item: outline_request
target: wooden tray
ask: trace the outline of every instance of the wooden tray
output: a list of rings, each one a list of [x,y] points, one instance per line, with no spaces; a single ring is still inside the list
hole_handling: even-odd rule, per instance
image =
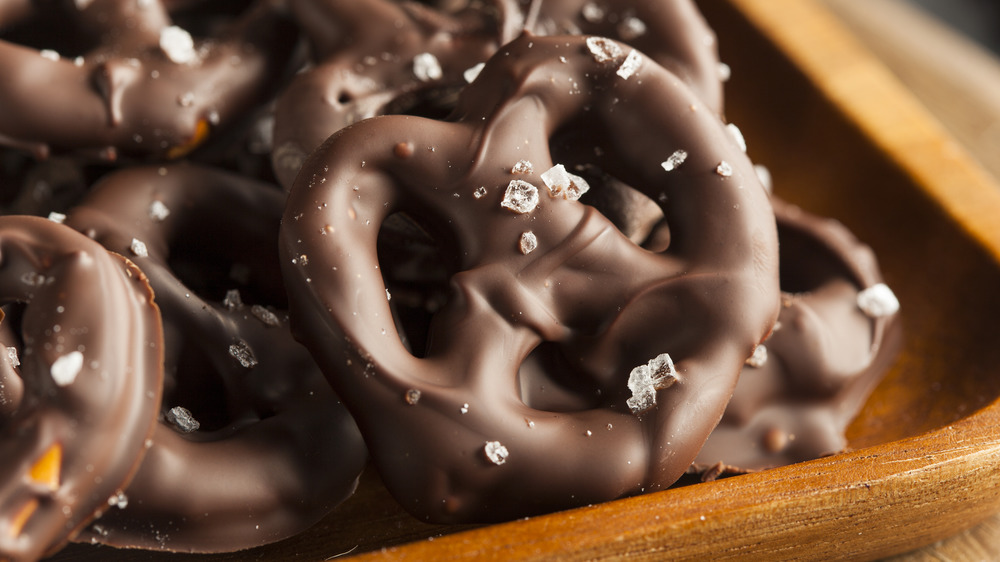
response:
[[[75,544],[56,556],[60,559],[274,559],[322,560],[341,555],[421,560],[472,558],[535,559],[588,559],[628,556],[662,559],[749,557],[767,559],[874,558],[904,551],[953,535],[1000,510],[1000,347],[995,327],[1000,314],[1000,219],[1000,191],[872,56],[864,51],[815,0],[702,0],[702,9],[719,34],[723,60],[734,69],[727,91],[727,114],[747,136],[752,157],[772,171],[777,194],[817,213],[837,217],[877,251],[887,280],[901,300],[906,343],[897,362],[849,431],[852,451],[815,461],[504,524],[478,528],[427,526],[404,514],[368,471],[357,494],[309,532],[281,543],[237,554],[201,557],[130,552]]]

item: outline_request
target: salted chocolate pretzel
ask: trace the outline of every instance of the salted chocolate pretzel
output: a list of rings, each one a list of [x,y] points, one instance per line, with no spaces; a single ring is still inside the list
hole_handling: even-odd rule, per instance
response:
[[[667,487],[683,474],[722,415],[745,360],[772,329],[780,306],[776,228],[768,197],[744,152],[714,111],[673,74],[626,45],[602,37],[524,35],[501,49],[461,94],[452,117],[442,121],[412,116],[381,116],[341,129],[309,157],[292,188],[282,224],[280,248],[294,334],[308,347],[357,420],[386,486],[407,510],[424,519],[442,521],[493,521],[600,501]],[[422,307],[433,312],[426,326],[412,327],[394,305],[395,260],[380,260],[379,232],[397,216],[436,243],[448,285],[430,288]],[[634,243],[583,198],[602,189],[601,174],[616,177],[657,204],[662,213],[653,250]],[[557,393],[575,393],[580,406],[569,410],[545,407]],[[572,379],[555,383],[531,372],[572,372]],[[593,185],[575,172],[584,168],[600,170]],[[418,345],[408,334],[427,330],[426,344]]]
[[[0,144],[28,151],[40,158],[57,151],[70,151],[111,161],[121,155],[179,158],[202,144],[216,129],[238,119],[265,98],[277,77],[285,70],[298,33],[280,8],[265,0],[256,1],[217,35],[198,37],[175,23],[169,10],[177,2],[122,0],[15,0],[0,11],[0,124]],[[37,36],[51,40],[52,44],[32,45]],[[56,37],[45,37],[50,29]]]
[[[123,509],[110,511],[83,531],[78,540],[128,547],[199,552],[232,551],[272,542],[296,534],[314,523],[353,492],[368,456],[359,431],[304,347],[293,340],[287,325],[285,293],[277,262],[277,233],[285,196],[279,188],[204,166],[177,164],[126,169],[107,176],[68,215],[65,223],[92,237],[108,248],[129,256],[147,274],[163,313],[166,346],[164,399],[158,424],[144,462],[126,492],[130,503]]]
[[[822,218],[775,198],[772,202],[777,219],[781,256],[782,307],[774,333],[756,351],[745,368],[723,418],[698,455],[693,469],[705,478],[775,467],[841,452],[848,446],[845,431],[893,360],[899,346],[898,300],[883,281],[874,253],[836,220]]]
[[[155,425],[162,385],[163,338],[159,313],[144,275],[128,261],[66,226],[40,217],[0,216],[0,302],[4,303],[0,349],[0,495],[0,560],[35,560],[58,549],[92,519],[117,505],[140,463]]]
[[[603,0],[598,2],[575,0],[483,0],[448,9],[410,1],[388,0],[288,0],[288,6],[308,37],[315,64],[298,74],[278,98],[275,107],[272,163],[280,184],[289,187],[307,155],[338,129],[365,118],[390,113],[407,113],[439,117],[451,111],[457,92],[473,79],[487,57],[524,31],[536,35],[577,34],[601,35],[629,42],[691,84],[711,109],[721,114],[722,97],[718,57],[713,34],[691,0]]]

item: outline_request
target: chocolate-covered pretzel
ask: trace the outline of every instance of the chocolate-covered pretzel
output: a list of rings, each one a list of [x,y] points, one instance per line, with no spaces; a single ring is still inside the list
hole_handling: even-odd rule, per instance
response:
[[[571,34],[596,34],[628,41],[693,85],[713,111],[721,112],[721,85],[714,36],[691,1],[606,0],[598,2],[575,0],[497,0],[469,3],[451,11],[400,0],[289,0],[289,5],[308,35],[316,65],[299,74],[277,100],[275,111],[273,164],[276,176],[286,188],[290,186],[305,157],[335,131],[361,119],[388,113],[448,114],[456,92],[474,78],[482,63],[501,46],[525,30],[537,35]]]
[[[698,455],[695,469],[708,478],[725,473],[769,468],[840,452],[848,445],[844,432],[895,356],[898,301],[884,284],[872,250],[857,240],[840,222],[815,216],[777,199],[772,201],[776,213],[781,251],[781,284],[785,293],[778,323],[770,338],[760,347],[744,369],[732,399],[721,422]]]
[[[745,360],[770,331],[779,310],[777,243],[773,212],[750,162],[717,116],[676,76],[625,45],[601,37],[522,37],[501,49],[460,97],[451,119],[440,121],[412,116],[381,116],[341,129],[308,159],[292,188],[282,226],[280,247],[294,333],[308,346],[357,420],[387,487],[406,509],[423,518],[444,521],[496,520],[610,499],[668,486],[685,471],[721,417]],[[379,230],[393,216],[402,216],[440,246],[440,262],[451,276],[432,314],[426,346],[407,345],[402,334],[417,333],[393,309],[393,262],[379,259]],[[603,182],[588,186],[575,171],[585,165],[621,180],[660,206],[661,252],[637,246],[579,196],[604,189]],[[573,373],[561,388],[536,385],[531,370],[551,370]],[[569,411],[546,407],[550,393],[575,392],[581,405]]]
[[[95,516],[114,507],[138,466],[155,424],[161,390],[163,347],[160,317],[143,274],[129,262],[67,227],[42,218],[21,216],[0,216],[0,299],[5,305],[0,338],[0,498],[0,560],[34,560],[62,545]]]
[[[41,158],[57,150],[73,150],[113,160],[119,154],[176,158],[189,152],[206,140],[213,129],[236,119],[261,100],[285,66],[297,36],[294,27],[271,2],[261,0],[253,4],[226,30],[216,37],[198,38],[175,24],[162,1],[112,0],[21,0],[0,12],[0,108],[0,144],[27,150]],[[55,43],[37,48],[16,42],[32,40],[55,28]]]
[[[117,172],[99,182],[86,199],[69,213],[66,222],[118,252],[127,253],[148,276],[163,311],[166,339],[166,387],[161,418],[145,460],[128,490],[128,507],[110,512],[86,529],[79,539],[123,546],[203,552],[235,550],[272,542],[301,531],[318,520],[352,492],[368,456],[356,425],[330,388],[305,348],[293,340],[287,326],[284,289],[277,263],[277,232],[285,196],[278,188],[205,167],[179,164],[163,167],[140,167]]]

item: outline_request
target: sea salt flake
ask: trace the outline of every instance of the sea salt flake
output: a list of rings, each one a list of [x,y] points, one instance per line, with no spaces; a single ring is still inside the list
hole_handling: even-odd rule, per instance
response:
[[[58,62],[61,58],[58,52],[54,50],[44,49],[39,52],[42,57],[46,59],[54,62]]]
[[[20,366],[20,361],[18,355],[17,349],[14,347],[6,347],[6,356],[11,367],[16,368]]]
[[[537,206],[539,199],[537,188],[531,183],[521,180],[514,179],[509,183],[500,206],[521,214],[531,213]]]
[[[130,249],[133,254],[138,257],[148,257],[148,249],[145,243],[135,238],[133,238],[130,245]]]
[[[230,355],[238,361],[244,368],[251,369],[255,367],[258,363],[258,362],[252,350],[247,342],[243,340],[238,340],[229,346],[228,350]]]
[[[169,216],[170,212],[169,208],[161,201],[155,200],[151,202],[148,210],[148,214],[151,219],[158,222],[161,222]]]
[[[885,283],[880,283],[867,288],[860,292],[857,297],[857,305],[866,315],[872,318],[880,318],[890,316],[899,311],[900,304],[897,298],[891,289]]]
[[[733,174],[733,168],[729,163],[725,161],[721,161],[716,168],[716,172],[719,176],[726,177],[731,177]]]
[[[442,78],[443,74],[442,69],[438,60],[434,54],[424,52],[415,56],[413,60],[413,73],[420,81],[425,82]]]
[[[168,423],[175,427],[180,433],[191,433],[200,429],[200,424],[188,409],[180,406],[177,406],[170,409],[165,416]]]
[[[582,177],[569,173],[562,164],[557,164],[539,176],[542,180],[549,192],[550,197],[557,197],[561,195],[568,200],[579,200],[581,196],[589,190],[590,186]]]
[[[481,62],[471,67],[463,72],[463,77],[467,83],[472,83],[478,76],[482,70],[485,66],[485,62]]]
[[[533,166],[531,162],[527,160],[520,160],[515,163],[511,170],[511,174],[529,174],[533,173]]]
[[[719,62],[717,69],[717,76],[721,82],[727,82],[731,78],[732,74],[731,67],[727,64]]]
[[[623,79],[628,79],[638,70],[642,63],[642,57],[636,50],[631,50],[617,70],[616,74]]]
[[[773,178],[768,168],[761,164],[754,164],[754,170],[757,177],[766,192],[771,193],[773,189]]]
[[[534,251],[538,245],[537,237],[532,231],[527,231],[522,233],[519,242],[519,247],[522,254],[527,255]]]
[[[764,366],[768,359],[768,349],[762,344],[756,346],[752,354],[745,362],[745,364],[753,368],[759,368]]]
[[[620,46],[616,43],[608,38],[592,36],[586,39],[587,46],[595,61],[601,63],[620,59],[624,54]]]
[[[415,405],[419,402],[421,395],[421,391],[417,389],[410,389],[405,392],[404,398],[407,404]]]
[[[484,448],[484,452],[487,458],[493,463],[497,465],[501,465],[505,463],[509,455],[507,448],[498,441],[490,441],[485,443]]]
[[[738,146],[742,152],[746,153],[747,149],[745,138],[739,128],[733,123],[730,123],[725,126],[727,130]]]
[[[120,509],[125,509],[128,505],[128,499],[125,493],[119,490],[116,494],[108,499],[108,505],[116,507]]]
[[[62,224],[65,220],[67,218],[65,214],[56,212],[50,212],[47,217],[50,221]]]
[[[645,364],[635,367],[630,373],[627,385],[633,395],[626,402],[634,415],[651,408],[656,404],[656,391],[668,388],[679,380],[670,355],[663,353],[652,359]]]
[[[50,373],[53,379],[58,386],[64,387],[73,383],[82,370],[83,364],[83,354],[79,351],[73,351],[65,355],[58,357],[50,367]]]
[[[168,26],[161,30],[159,40],[159,44],[160,48],[172,62],[179,64],[189,64],[194,62],[198,56],[193,39],[189,32],[177,26]]]
[[[280,327],[282,324],[278,316],[272,311],[261,305],[253,305],[250,309],[251,314],[257,319],[265,325],[269,327]]]
[[[464,403],[462,407],[460,408],[460,412],[461,414],[465,414],[468,413],[469,409],[469,405],[468,403]]]
[[[678,149],[671,154],[667,159],[661,163],[663,169],[668,172],[675,170],[684,163],[688,156],[687,150]]]
[[[480,199],[486,195],[487,194],[487,190],[484,186],[480,186],[475,190],[473,194],[475,199]]]
[[[238,310],[244,306],[240,293],[238,289],[232,289],[227,291],[222,301],[223,306],[229,311]]]
[[[581,14],[586,21],[590,23],[599,23],[605,16],[605,12],[603,8],[592,2],[588,2],[581,8]]]
[[[646,33],[647,27],[643,21],[637,17],[633,16],[627,16],[618,26],[618,32],[621,38],[626,41],[632,40]]]

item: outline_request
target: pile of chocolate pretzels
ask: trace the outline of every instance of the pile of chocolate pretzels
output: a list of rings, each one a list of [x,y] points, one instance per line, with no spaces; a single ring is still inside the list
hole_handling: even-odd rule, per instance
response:
[[[35,560],[73,541],[153,549],[206,552],[244,549],[290,537],[317,522],[353,492],[362,470],[375,470],[399,504],[419,519],[441,522],[500,521],[665,489],[685,475],[706,480],[796,462],[844,450],[846,428],[892,361],[899,303],[882,280],[873,253],[837,222],[811,215],[772,196],[763,170],[750,161],[740,129],[725,120],[722,91],[728,68],[718,60],[715,35],[689,0],[5,0],[0,6],[0,495],[0,560]]]

